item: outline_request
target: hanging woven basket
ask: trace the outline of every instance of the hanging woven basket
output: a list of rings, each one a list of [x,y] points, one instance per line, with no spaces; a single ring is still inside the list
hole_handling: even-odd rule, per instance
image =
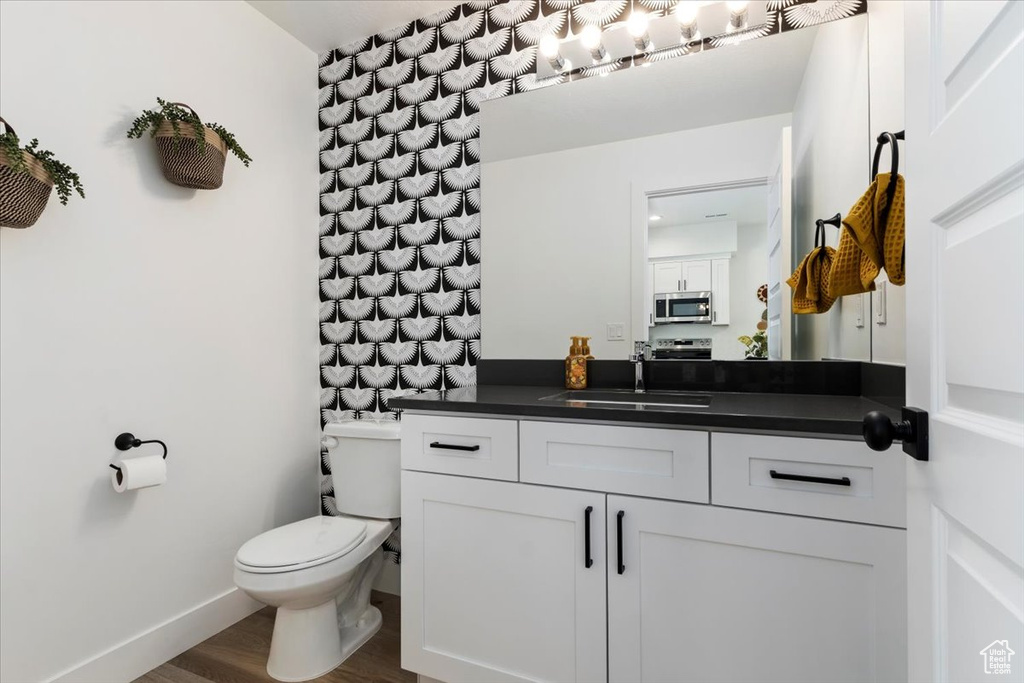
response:
[[[227,145],[217,133],[208,127],[203,127],[206,145],[201,151],[197,141],[196,132],[190,123],[179,122],[179,136],[176,143],[173,125],[166,120],[158,127],[155,137],[158,154],[164,176],[169,182],[184,187],[195,189],[218,189],[222,184],[227,151]],[[172,103],[183,107],[196,114],[192,108],[182,103]]]
[[[54,184],[53,179],[36,157],[25,151],[21,152],[25,165],[25,171],[13,169],[15,161],[11,159],[0,149],[0,227],[25,228],[32,226],[39,218],[46,206]],[[0,122],[5,128],[6,132],[14,133],[14,129],[0,116]]]

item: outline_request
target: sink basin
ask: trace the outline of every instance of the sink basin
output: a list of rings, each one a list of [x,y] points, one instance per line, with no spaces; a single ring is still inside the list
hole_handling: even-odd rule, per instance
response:
[[[538,399],[544,401],[555,401],[601,405],[625,405],[643,407],[706,408],[710,406],[711,396],[707,394],[700,394],[681,392],[669,392],[661,391],[638,393],[626,390],[617,391],[571,390]]]

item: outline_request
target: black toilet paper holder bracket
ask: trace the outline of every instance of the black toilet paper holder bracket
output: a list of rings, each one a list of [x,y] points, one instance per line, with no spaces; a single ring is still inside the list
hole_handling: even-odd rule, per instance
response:
[[[152,440],[141,440],[137,438],[131,433],[126,432],[118,435],[115,439],[114,444],[117,449],[121,451],[126,451],[144,444],[153,443],[159,444],[163,449],[163,459],[167,459],[168,450],[166,445],[163,441],[154,439]],[[110,463],[109,467],[120,472],[120,468]]]

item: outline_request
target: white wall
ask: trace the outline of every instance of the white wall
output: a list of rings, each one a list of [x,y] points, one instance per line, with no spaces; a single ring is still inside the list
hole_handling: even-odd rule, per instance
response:
[[[869,184],[871,144],[868,127],[868,98],[867,19],[862,16],[823,25],[819,29],[793,112],[793,166],[794,188],[793,206],[795,255],[793,263],[798,264],[814,245],[815,220],[839,213],[845,216]],[[818,359],[825,357],[870,360],[870,324],[866,319],[863,327],[856,327],[851,314],[854,307],[839,302],[826,315],[794,315],[795,337],[794,359]],[[834,247],[838,244],[838,229],[826,225],[827,245]]]
[[[706,223],[696,223],[680,225],[648,225],[648,259],[670,259],[709,254],[735,252],[737,248],[737,221],[719,221]]]
[[[242,2],[4,2],[0,4],[0,91],[4,114],[26,141],[34,136],[80,173],[88,196],[62,207],[55,198],[32,229],[0,231],[0,679],[18,683],[53,679],[111,681],[131,679],[248,613],[256,605],[233,590],[232,559],[239,545],[262,530],[317,513],[318,481],[316,65],[315,54]],[[188,102],[205,118],[228,126],[255,160],[250,169],[229,157],[222,189],[200,193],[167,184],[158,171],[152,141],[124,139],[132,118],[158,96]],[[119,495],[108,484],[114,437],[122,430],[167,441],[169,482],[160,488]]]
[[[482,307],[482,358],[558,358],[567,355],[570,335],[592,335],[591,350],[600,359],[627,359],[633,305],[643,306],[640,295],[632,300],[631,255],[632,196],[635,188],[674,189],[767,176],[781,127],[789,125],[788,114],[482,164]],[[625,341],[606,341],[606,324],[623,322],[627,332]]]
[[[879,134],[885,131],[895,132],[904,128],[904,75],[903,2],[869,0],[869,52],[871,91],[871,141],[875,140]],[[872,324],[872,361],[901,365],[906,363],[905,339],[905,288],[886,284],[886,325]],[[900,142],[900,168],[905,170],[908,147],[912,149],[914,141]],[[890,157],[887,149],[882,155],[881,170],[889,171]],[[877,281],[888,281],[884,269]]]
[[[742,335],[753,335],[757,330],[757,324],[765,307],[756,297],[757,288],[767,282],[767,225],[762,224],[741,224],[737,230],[737,249],[730,259],[730,284],[729,291],[730,321],[728,325],[683,324],[659,325],[651,328],[650,338],[653,343],[660,339],[691,338],[712,338],[712,358],[716,360],[743,360],[746,347],[736,339]]]

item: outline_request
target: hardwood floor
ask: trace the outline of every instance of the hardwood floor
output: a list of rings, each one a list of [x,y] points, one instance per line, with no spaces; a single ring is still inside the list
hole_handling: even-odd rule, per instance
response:
[[[268,607],[248,617],[137,679],[134,683],[242,683],[275,682],[265,671],[273,627],[274,609]],[[338,668],[326,675],[314,680],[323,683],[415,683],[416,675],[400,669],[400,598],[389,594],[374,592],[370,601],[383,613],[383,624],[380,631]]]

